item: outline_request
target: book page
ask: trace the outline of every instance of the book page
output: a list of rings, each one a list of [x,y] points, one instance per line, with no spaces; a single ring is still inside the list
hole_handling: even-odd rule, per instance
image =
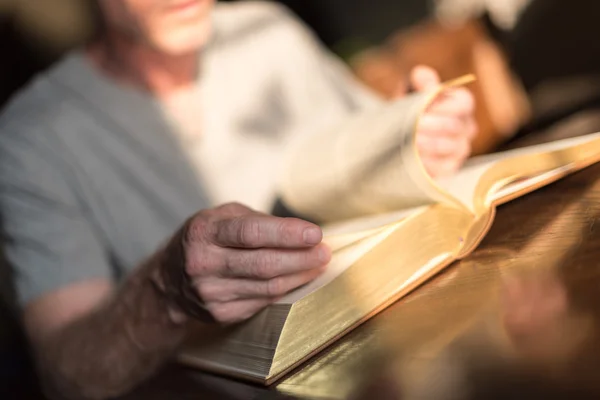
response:
[[[586,135],[522,148],[475,157],[466,162],[458,173],[451,177],[439,180],[438,183],[443,189],[466,205],[474,213],[474,201],[476,190],[483,176],[501,162],[512,159],[518,164],[521,157],[537,154],[544,154],[586,143],[600,138],[600,133]],[[527,188],[548,180],[563,173],[572,167],[571,163],[577,160],[566,160],[551,168],[528,176],[524,164],[522,169],[523,174],[518,178],[514,176],[505,176],[506,180],[496,182],[495,189],[490,195],[489,200],[496,201],[522,191]]]
[[[352,235],[359,235],[364,236],[375,230],[380,229],[390,224],[398,222],[407,217],[427,207],[428,206],[420,206],[382,214],[371,215],[329,224],[322,226],[324,237],[330,239]]]
[[[467,162],[458,173],[451,177],[441,179],[437,182],[442,188],[459,200],[468,207],[471,212],[474,212],[473,201],[476,188],[481,178],[498,160],[492,159],[477,159],[473,158],[473,163]]]
[[[344,246],[339,246],[333,251],[332,258],[324,273],[311,282],[291,292],[275,303],[278,304],[291,304],[331,282],[357,261],[370,251],[393,232],[401,227],[403,220],[394,224],[390,224],[379,230],[352,243],[348,243]]]
[[[312,282],[290,293],[279,301],[278,304],[290,304],[298,300],[325,285],[340,275],[355,262],[373,248],[395,230],[399,228],[406,218],[424,211],[427,207],[414,208],[386,214],[360,218],[342,223],[323,227],[324,238],[323,242],[329,246],[332,252],[332,260],[328,265],[325,273]]]
[[[440,92],[452,86],[468,82],[472,77],[466,77],[428,92],[412,94],[378,108],[360,113],[328,132],[319,132],[296,143],[288,154],[281,181],[282,199],[289,207],[302,215],[324,222],[333,222],[362,216],[387,213],[403,209],[442,202],[460,206],[458,202],[443,192],[427,174],[418,157],[414,136],[419,117]]]
[[[500,202],[504,199],[512,197],[514,194],[522,192],[528,188],[547,181],[552,180],[555,176],[559,176],[572,168],[572,164],[568,164],[538,175],[522,178],[501,186],[496,190],[489,194],[489,200],[496,202]]]

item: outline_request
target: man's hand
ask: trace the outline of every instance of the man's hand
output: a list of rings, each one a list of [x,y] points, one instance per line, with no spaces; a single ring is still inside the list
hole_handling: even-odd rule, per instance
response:
[[[200,304],[201,316],[211,313],[211,322],[234,323],[248,318],[281,296],[317,277],[330,260],[330,250],[321,243],[322,233],[318,226],[298,219],[282,219],[258,213],[240,205],[232,204],[200,212],[188,220],[163,249],[158,251],[137,267],[117,289],[109,280],[89,280],[71,284],[44,296],[29,305],[24,318],[46,390],[60,398],[73,399],[89,398],[96,399],[114,398],[122,395],[151,375],[170,358],[189,333],[187,322],[194,314],[189,311]]]
[[[311,223],[297,219],[275,217],[259,213],[239,204],[229,204],[213,209],[202,211],[189,220],[169,246],[183,246],[178,253],[168,249],[166,254],[176,254],[164,264],[167,268],[183,268],[196,295],[217,322],[227,324],[245,320],[290,291],[311,281],[322,273],[331,256],[330,251],[322,242],[322,233],[319,227]]]
[[[477,132],[477,127],[474,117],[474,100],[472,94],[466,88],[457,88],[448,91],[441,95],[428,109],[421,119],[417,129],[416,142],[421,158],[428,173],[435,178],[449,175],[455,173],[469,156],[471,152],[471,143]],[[440,82],[439,76],[433,69],[420,66],[413,70],[411,76],[411,84],[416,91],[425,91],[436,87]]]

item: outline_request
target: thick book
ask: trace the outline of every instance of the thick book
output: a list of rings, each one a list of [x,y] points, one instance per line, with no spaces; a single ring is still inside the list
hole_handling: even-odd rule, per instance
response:
[[[600,160],[600,133],[499,153],[471,158],[456,175],[434,181],[426,172],[419,158],[414,141],[415,130],[420,116],[433,101],[455,86],[468,82],[468,77],[443,85],[430,92],[411,95],[399,100],[364,112],[334,128],[328,133],[305,137],[293,144],[281,182],[283,201],[292,209],[310,219],[323,222],[324,240],[332,249],[333,255],[325,273],[314,281],[290,293],[246,322],[233,326],[198,326],[177,357],[184,364],[217,373],[269,385],[292,369],[413,290],[450,264],[466,256],[476,248],[491,226],[497,206],[537,189]]]

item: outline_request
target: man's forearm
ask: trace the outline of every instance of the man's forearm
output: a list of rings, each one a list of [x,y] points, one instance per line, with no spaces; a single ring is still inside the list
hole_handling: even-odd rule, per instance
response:
[[[184,338],[186,329],[184,323],[175,323],[170,317],[167,302],[154,284],[151,275],[158,269],[157,261],[153,260],[142,267],[128,278],[116,294],[96,310],[70,324],[39,343],[36,349],[41,375],[48,392],[61,398],[74,399],[101,399],[119,395],[129,390],[156,371],[171,355]]]

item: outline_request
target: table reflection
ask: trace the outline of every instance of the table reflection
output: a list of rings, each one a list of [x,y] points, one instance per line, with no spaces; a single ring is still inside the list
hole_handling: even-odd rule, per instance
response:
[[[490,392],[498,391],[498,399],[522,392],[520,397],[543,396],[549,398],[598,398],[600,387],[595,381],[600,362],[600,336],[598,326],[600,314],[600,281],[599,255],[600,231],[596,226],[600,212],[600,185],[596,180],[600,167],[594,166],[553,185],[500,208],[493,229],[476,252],[452,267],[345,338],[323,354],[278,385],[280,391],[306,397],[327,398],[393,398],[446,399],[494,398]]]

